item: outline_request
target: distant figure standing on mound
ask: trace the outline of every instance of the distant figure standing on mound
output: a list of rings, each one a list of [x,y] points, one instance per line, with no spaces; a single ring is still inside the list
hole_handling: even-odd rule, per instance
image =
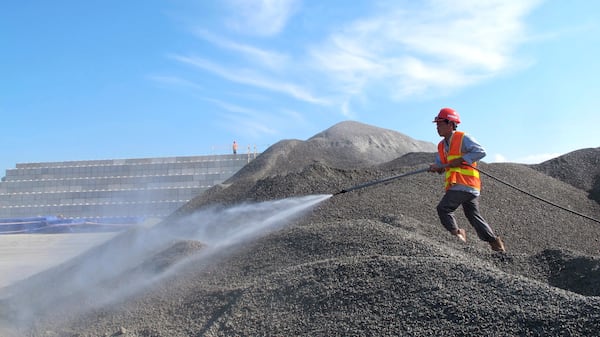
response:
[[[504,244],[500,237],[496,236],[490,226],[481,215],[479,209],[479,199],[481,184],[479,173],[476,168],[477,162],[486,155],[485,150],[471,137],[464,132],[456,131],[457,126],[460,122],[459,114],[451,108],[442,108],[433,122],[437,124],[437,131],[440,136],[445,138],[438,144],[438,155],[435,163],[430,165],[429,172],[445,173],[445,194],[437,206],[437,211],[442,224],[451,234],[466,242],[466,231],[458,227],[453,212],[461,205],[468,220],[476,231],[479,238],[489,243],[493,251],[505,252]]]
[[[238,146],[237,142],[234,139],[232,147],[233,153],[234,155],[237,154]]]

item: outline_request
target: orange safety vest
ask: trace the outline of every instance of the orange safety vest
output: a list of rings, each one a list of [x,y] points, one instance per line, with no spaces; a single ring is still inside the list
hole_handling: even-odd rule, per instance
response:
[[[464,161],[460,167],[447,167],[445,173],[445,189],[448,190],[453,184],[459,184],[471,187],[480,190],[481,186],[479,171],[475,169],[477,163],[475,162],[470,166]],[[440,141],[438,145],[438,151],[442,164],[448,164],[451,160],[462,157],[462,142],[465,133],[460,131],[455,131],[450,139],[449,149],[446,155],[444,140]]]

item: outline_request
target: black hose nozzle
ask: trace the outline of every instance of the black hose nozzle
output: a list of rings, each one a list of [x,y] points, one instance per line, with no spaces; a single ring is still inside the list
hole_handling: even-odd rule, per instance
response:
[[[341,194],[348,192],[348,191],[344,189],[345,190],[341,190],[333,194],[333,196]]]

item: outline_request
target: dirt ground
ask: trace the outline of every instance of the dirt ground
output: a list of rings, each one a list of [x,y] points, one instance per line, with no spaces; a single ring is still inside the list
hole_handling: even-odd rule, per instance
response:
[[[28,234],[0,235],[0,288],[4,287],[60,264],[80,254],[85,251],[114,237],[115,233],[83,233],[79,234],[46,234],[48,235]]]

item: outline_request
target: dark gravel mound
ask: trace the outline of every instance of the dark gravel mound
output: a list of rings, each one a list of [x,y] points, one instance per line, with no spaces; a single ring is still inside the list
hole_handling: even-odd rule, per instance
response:
[[[67,265],[38,276],[2,293],[1,326],[17,336],[477,336],[592,336],[600,331],[599,263],[600,247],[600,224],[546,204],[485,175],[483,177],[482,213],[507,244],[508,254],[493,253],[486,243],[479,241],[461,213],[457,213],[458,221],[467,231],[468,243],[462,243],[450,236],[438,222],[435,206],[443,194],[442,175],[423,173],[331,197],[286,227],[205,259],[203,254],[211,248],[195,241],[178,241],[150,249],[136,258],[127,256],[121,249],[150,242],[170,228],[176,232],[178,222],[200,209],[313,194],[331,194],[351,186],[420,169],[433,160],[433,153],[410,151],[388,161],[344,167],[344,159],[359,155],[340,144],[340,148],[351,153],[340,157],[319,154],[318,148],[292,152],[304,142],[297,141],[290,153],[308,156],[300,167],[289,166],[284,151],[277,156],[269,155],[271,148],[252,163],[264,162],[265,168],[257,166],[196,198],[166,221],[154,227],[126,233]],[[135,292],[117,287],[116,293],[107,286],[94,293],[96,298],[111,297],[88,305],[90,300],[65,291],[55,307],[39,307],[26,323],[13,321],[9,307],[26,300],[33,301],[43,292],[36,290],[42,280],[57,288],[74,277],[71,268],[85,268],[87,258],[105,256],[110,260],[132,258],[136,263],[96,282],[113,286],[136,279],[133,275],[145,275],[150,281]],[[480,164],[483,171],[541,197],[599,220],[600,204],[588,198],[588,192],[525,164]],[[166,272],[159,280],[152,279],[155,272]],[[334,137],[353,139],[343,133]],[[292,143],[274,145],[280,149]],[[229,227],[226,221],[218,226]]]
[[[550,285],[587,296],[600,296],[600,261],[599,257],[582,256],[566,251],[555,249],[548,249],[532,257],[531,264],[544,267],[547,270],[546,275]]]
[[[227,182],[245,179],[255,180],[274,175],[284,175],[291,172],[297,172],[307,165],[318,162],[334,168],[353,168],[366,167],[387,162],[410,152],[436,152],[436,147],[433,143],[416,140],[396,131],[376,127],[352,121],[346,121],[337,124],[305,141],[295,140],[283,140],[272,146],[236,174]]]
[[[380,165],[379,168],[386,170],[404,167],[405,166],[411,166],[422,165],[425,167],[434,162],[437,154],[436,152],[411,152],[413,153],[408,153],[400,157]]]
[[[331,166],[341,167],[369,166],[380,163],[387,162],[407,153],[414,152],[436,152],[436,147],[433,143],[416,140],[392,130],[375,127],[352,121],[347,121],[338,124],[310,138],[306,143],[315,151],[323,152],[326,156],[333,155],[335,160],[325,163]]]
[[[596,148],[590,148],[578,150],[544,162],[536,165],[532,165],[533,168],[548,175],[565,182],[585,191],[589,192],[589,197],[594,200],[600,203],[600,147]]]

